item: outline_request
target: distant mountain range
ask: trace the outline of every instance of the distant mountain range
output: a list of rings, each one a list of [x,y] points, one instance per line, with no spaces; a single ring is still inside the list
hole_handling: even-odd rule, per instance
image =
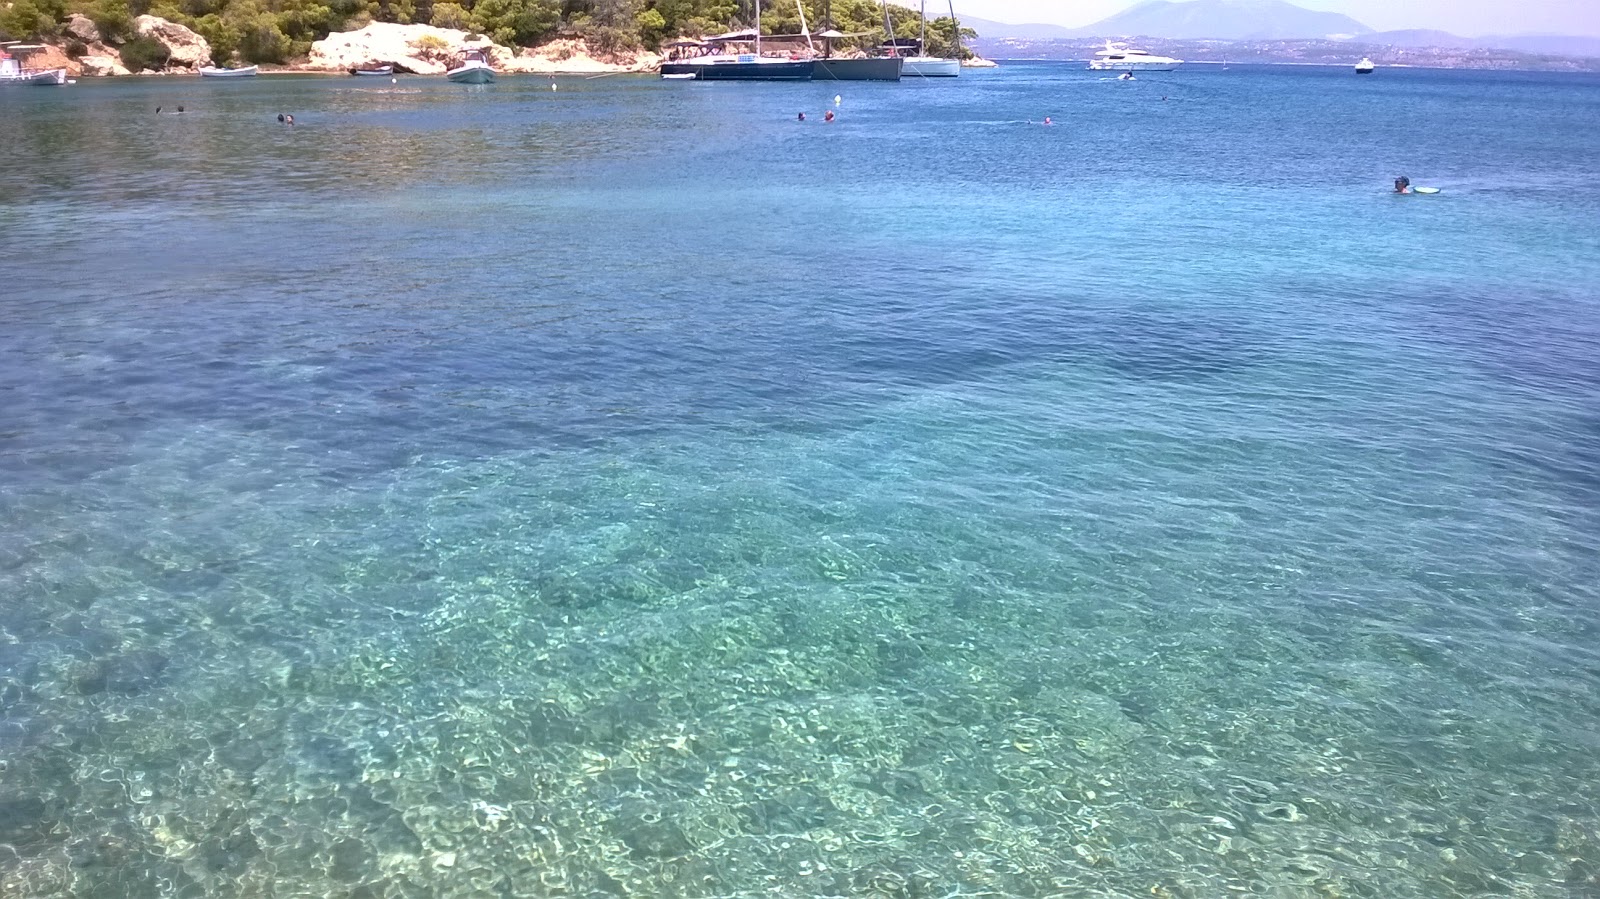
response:
[[[964,16],[961,21],[987,38],[1062,39],[1146,36],[1180,39],[1257,40],[1301,39],[1324,39],[1368,34],[1373,30],[1342,14],[1312,11],[1281,0],[1147,0],[1120,13],[1079,29],[1040,24],[1010,25]]]
[[[1174,40],[1269,41],[1296,40],[1341,40],[1365,46],[1416,49],[1506,50],[1526,54],[1600,59],[1600,37],[1545,35],[1497,36],[1466,38],[1442,31],[1422,29],[1376,32],[1356,20],[1340,14],[1313,11],[1279,0],[1149,0],[1101,21],[1077,28],[1048,24],[1007,24],[970,16],[961,16],[962,25],[975,29],[983,41],[1060,41],[1130,37],[1160,38]]]

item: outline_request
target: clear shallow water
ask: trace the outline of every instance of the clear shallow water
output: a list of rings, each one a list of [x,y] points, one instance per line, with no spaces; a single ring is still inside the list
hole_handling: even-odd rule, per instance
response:
[[[0,408],[0,888],[5,895],[763,895],[1578,896],[1599,889],[1600,585],[1600,79],[1567,76],[1229,67],[1114,83],[1065,66],[1017,64],[943,85],[681,85],[641,79],[509,79],[488,89],[283,78],[232,84],[144,80],[2,94]],[[1399,199],[1383,191],[1400,172],[1445,194]]]

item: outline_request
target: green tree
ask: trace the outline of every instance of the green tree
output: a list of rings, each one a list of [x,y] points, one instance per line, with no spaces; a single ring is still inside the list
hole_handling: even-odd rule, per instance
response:
[[[635,23],[640,39],[645,46],[653,49],[658,48],[665,35],[666,29],[666,21],[663,15],[656,9],[644,9],[636,15]]]
[[[276,17],[268,12],[262,12],[242,22],[239,28],[240,34],[238,53],[246,61],[252,63],[282,63],[288,59],[291,51],[291,41],[278,25]]]
[[[134,15],[126,0],[95,0],[85,8],[84,13],[93,21],[101,36],[102,40],[115,42],[134,35]]]
[[[53,4],[44,0],[14,0],[9,7],[0,11],[0,32],[9,38],[17,40],[31,40],[53,35],[57,32],[60,15],[51,8]]]
[[[434,3],[430,23],[436,27],[463,30],[473,27],[470,15],[462,6],[454,2]]]
[[[556,0],[477,0],[470,17],[473,30],[484,33],[497,43],[507,45],[528,44],[536,42],[552,33],[560,23],[560,11]]]
[[[226,65],[230,63],[240,47],[242,39],[241,29],[217,14],[213,13],[201,17],[191,27],[207,41],[211,51],[212,61],[219,65]]]
[[[930,55],[949,58],[955,55],[955,43],[954,39],[955,23],[950,17],[946,16],[929,21],[927,28],[928,46],[926,52]],[[961,58],[965,59],[973,57],[972,51],[966,49],[966,41],[977,37],[976,31],[969,28],[961,28],[961,36],[963,40]]]

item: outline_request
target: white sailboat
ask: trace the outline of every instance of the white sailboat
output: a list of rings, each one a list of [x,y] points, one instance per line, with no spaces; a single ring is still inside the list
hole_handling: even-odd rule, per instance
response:
[[[902,77],[957,77],[960,73],[959,50],[957,58],[934,57],[925,55],[926,43],[926,0],[921,1],[921,28],[917,55],[905,58],[902,64]],[[959,48],[959,25],[957,24],[956,40]],[[956,20],[952,8],[952,21]]]

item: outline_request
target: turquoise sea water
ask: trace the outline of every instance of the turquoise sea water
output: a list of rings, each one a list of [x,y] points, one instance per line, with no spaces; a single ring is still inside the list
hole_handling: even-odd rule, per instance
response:
[[[756,85],[520,77],[473,89],[422,79],[134,80],[0,94],[0,896],[587,896],[1597,896],[1600,883],[1600,77],[1231,66],[1113,81],[1061,64],[1016,64],[949,83]],[[1445,190],[1435,198],[1388,195],[1397,174]]]

